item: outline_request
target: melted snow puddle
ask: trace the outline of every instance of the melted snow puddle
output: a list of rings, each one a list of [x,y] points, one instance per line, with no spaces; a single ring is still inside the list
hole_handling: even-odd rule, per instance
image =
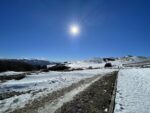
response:
[[[65,103],[70,101],[74,99],[72,98],[79,93],[84,90],[88,87],[93,83],[101,78],[102,77],[98,77],[92,81],[91,82],[80,86],[81,87],[76,88],[71,91],[67,93],[63,96],[55,100],[51,103],[48,104],[44,106],[44,109],[43,107],[38,109],[38,113],[53,113]]]

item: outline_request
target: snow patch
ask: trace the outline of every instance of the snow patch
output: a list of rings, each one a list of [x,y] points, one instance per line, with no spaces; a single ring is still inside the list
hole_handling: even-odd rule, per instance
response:
[[[25,72],[18,72],[12,71],[8,71],[6,72],[2,72],[1,71],[0,76],[7,76],[14,75],[23,74]]]
[[[120,71],[118,77],[117,89],[116,98],[116,102],[115,109],[114,113],[150,113],[150,78],[150,69],[146,68],[148,69],[144,68],[146,69],[125,69]]]

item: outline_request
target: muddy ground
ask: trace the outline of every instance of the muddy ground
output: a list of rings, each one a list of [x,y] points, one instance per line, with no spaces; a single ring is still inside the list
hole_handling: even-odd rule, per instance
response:
[[[54,113],[108,113],[109,111],[110,106],[113,92],[116,79],[117,75],[117,72],[114,72],[114,73],[104,76],[100,79],[94,83],[84,91],[77,95],[73,100],[69,102],[64,104],[61,108],[60,108]]]

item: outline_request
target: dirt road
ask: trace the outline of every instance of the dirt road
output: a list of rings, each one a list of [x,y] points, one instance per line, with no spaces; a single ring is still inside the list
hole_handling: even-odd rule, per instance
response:
[[[110,106],[112,98],[113,90],[114,90],[114,86],[116,79],[116,73],[112,73],[102,77],[102,78],[95,82],[85,90],[79,94],[71,101],[67,103],[66,103],[60,108],[56,111],[54,112],[57,113],[108,113],[109,111]]]
[[[93,76],[95,77],[85,79],[68,87],[52,93],[45,97],[42,97],[37,100],[35,100],[26,105],[24,108],[18,109],[10,113],[102,113],[99,111],[108,111],[108,110],[111,100],[112,93],[114,88],[114,84],[116,79],[116,73],[110,73],[112,74],[101,75]]]

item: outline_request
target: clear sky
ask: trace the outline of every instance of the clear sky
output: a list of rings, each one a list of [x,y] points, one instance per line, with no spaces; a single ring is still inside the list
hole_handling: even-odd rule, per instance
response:
[[[94,57],[103,57],[116,56],[133,55],[150,56],[150,0],[0,0],[0,57],[13,58],[47,58],[51,60],[65,60],[84,59]],[[75,24],[79,26],[81,32],[76,36],[71,35],[69,31],[69,27],[71,24]]]

